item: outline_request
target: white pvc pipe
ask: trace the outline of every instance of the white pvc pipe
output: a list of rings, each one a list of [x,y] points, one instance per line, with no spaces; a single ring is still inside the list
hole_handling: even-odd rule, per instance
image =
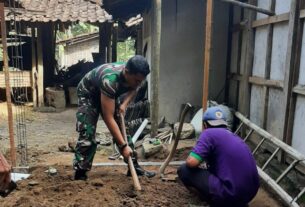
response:
[[[144,120],[136,132],[132,138],[133,145],[134,143],[135,145],[135,143],[138,139],[144,129],[148,123],[148,121],[149,120],[145,119]]]

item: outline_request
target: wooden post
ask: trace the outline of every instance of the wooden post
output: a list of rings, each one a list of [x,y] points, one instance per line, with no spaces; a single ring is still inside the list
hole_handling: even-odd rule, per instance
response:
[[[142,23],[138,26],[137,27],[137,32],[136,47],[136,54],[139,55],[143,55],[143,50],[142,52],[143,44],[143,36],[142,31],[143,33],[142,26],[143,24]]]
[[[37,88],[37,63],[36,54],[37,56],[36,49],[36,28],[32,27],[31,29],[32,37],[32,42],[31,46],[32,52],[32,89],[33,103],[33,107],[37,107],[38,105]]]
[[[267,41],[266,61],[264,78],[266,79],[270,79],[271,63],[272,50],[273,40],[273,24],[269,24],[267,27],[268,32]],[[262,123],[263,123],[263,128],[266,129],[267,127],[268,106],[269,100],[269,87],[267,86],[263,86],[263,95],[264,99],[263,108],[263,113],[264,115]],[[277,0],[271,0],[270,8],[268,8],[272,11],[276,10],[275,9],[275,1]]]
[[[157,135],[158,125],[159,102],[159,81],[160,59],[160,53],[161,31],[161,0],[153,0],[153,30],[151,31],[154,31],[152,37],[152,55],[151,76],[151,87],[152,91],[151,96],[151,137],[155,137]]]
[[[16,152],[14,139],[13,118],[12,108],[11,99],[10,82],[9,73],[8,58],[7,49],[6,30],[6,26],[4,12],[4,3],[0,3],[0,7],[1,27],[1,34],[3,49],[3,60],[5,77],[6,93],[7,104],[8,116],[8,126],[10,142],[10,148],[11,162],[13,167],[16,167]]]
[[[210,68],[211,54],[212,28],[213,8],[213,0],[207,0],[206,9],[206,16],[205,35],[205,42],[204,59],[204,63],[203,82],[203,95],[202,106],[204,112],[207,108],[207,104],[209,92],[209,74]]]
[[[116,62],[117,60],[117,47],[118,31],[118,23],[114,23],[113,25],[112,34],[112,62]]]
[[[242,76],[242,78],[239,85],[239,98],[238,107],[240,112],[247,116],[249,115],[250,101],[250,89],[249,78],[252,68],[253,64],[254,42],[254,32],[252,27],[251,26],[252,22],[255,18],[256,14],[254,11],[248,10],[246,13],[245,17],[247,20],[246,28],[243,32],[242,42],[241,59],[241,63],[240,72]],[[254,0],[249,0],[249,4],[253,4],[257,2]]]
[[[43,58],[42,39],[42,30],[41,26],[38,27],[37,36],[37,82],[38,100],[38,107],[40,107],[44,106],[44,77],[43,72],[44,74],[43,63]]]
[[[107,60],[108,64],[110,62],[112,62],[112,36],[113,24],[108,23],[106,29],[107,27]]]
[[[284,113],[285,120],[283,129],[282,134],[284,142],[290,145],[291,143],[291,138],[286,135],[291,136],[292,134],[292,129],[293,125],[294,124],[290,123],[294,121],[291,119],[295,117],[291,114],[289,114],[290,103],[289,105],[289,103],[292,97],[293,79],[293,75],[295,72],[295,68],[294,66],[296,54],[296,49],[298,44],[297,40],[298,34],[297,36],[298,26],[300,22],[299,15],[300,12],[299,7],[299,0],[292,0],[291,2],[289,18],[289,28],[287,49],[286,56],[285,66],[284,89],[284,106],[285,110]],[[295,113],[292,110],[291,113]]]

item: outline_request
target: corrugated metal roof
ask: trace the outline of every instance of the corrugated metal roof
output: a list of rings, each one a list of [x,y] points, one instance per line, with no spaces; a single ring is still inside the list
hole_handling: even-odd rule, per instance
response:
[[[112,16],[110,15],[100,6],[101,4],[99,0],[95,1],[89,0],[19,0],[23,8],[17,8],[14,10],[16,14],[16,20],[19,21],[44,22],[54,21],[69,22],[67,21],[74,22],[78,21],[83,22],[103,22],[107,21],[112,20]],[[9,12],[9,8],[6,8],[6,17],[9,19],[14,17],[13,12]]]

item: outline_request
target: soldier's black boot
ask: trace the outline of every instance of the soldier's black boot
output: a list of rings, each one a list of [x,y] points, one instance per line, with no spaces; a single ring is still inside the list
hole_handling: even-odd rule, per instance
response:
[[[84,180],[84,181],[88,179],[86,178],[88,178],[86,173],[88,172],[85,170],[78,169],[77,171],[76,169],[74,176],[74,180]]]
[[[132,158],[135,170],[138,176],[145,176],[149,178],[151,178],[155,176],[157,174],[154,172],[147,171],[142,168],[141,167],[138,163],[136,158]],[[127,176],[131,176],[130,168],[129,170],[128,168]]]

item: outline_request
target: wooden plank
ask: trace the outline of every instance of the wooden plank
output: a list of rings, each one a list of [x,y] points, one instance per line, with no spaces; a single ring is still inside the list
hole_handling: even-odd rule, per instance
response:
[[[305,18],[305,9],[302,9],[300,12],[300,18]]]
[[[43,59],[42,40],[42,29],[39,25],[37,33],[37,82],[38,100],[38,107],[44,106],[44,79],[43,71],[44,73],[43,63]]]
[[[265,69],[265,76],[264,74],[265,79],[270,79],[271,64],[272,54],[273,35],[273,26],[275,26],[271,24],[267,26],[268,33],[267,42],[266,60]],[[263,93],[264,98],[263,109],[263,115],[264,113],[263,122],[263,128],[266,129],[267,127],[268,112],[269,98],[269,88],[265,87],[264,86]],[[270,9],[275,12],[275,8],[276,0],[272,0],[270,5]]]
[[[32,27],[31,30],[32,36],[31,40],[32,40],[31,48],[32,56],[32,84],[32,91],[33,103],[33,107],[37,107],[38,105],[37,88],[37,67],[36,50],[36,28]]]
[[[4,12],[4,3],[0,3],[0,8],[1,28],[1,37],[3,52],[3,67],[5,75],[6,95],[7,104],[8,116],[8,127],[10,142],[10,154],[11,162],[13,167],[16,167],[16,150],[14,138],[13,114],[12,109],[11,98],[10,83],[9,68],[8,64],[7,43],[6,37],[7,35],[6,30],[6,26]]]
[[[10,87],[30,87],[32,86],[31,81],[31,72],[29,71],[10,71],[9,73],[9,77]],[[6,88],[5,81],[5,76],[4,72],[0,72],[0,88]],[[17,80],[19,81],[16,81]]]
[[[282,130],[282,135],[285,143],[291,145],[291,138],[286,136],[291,130],[292,132],[292,125],[288,123],[292,121],[288,119],[292,118],[291,117],[289,109],[290,109],[290,102],[293,84],[294,79],[293,75],[295,70],[295,63],[297,44],[297,40],[298,34],[297,36],[298,27],[300,23],[299,14],[299,4],[300,4],[299,0],[292,0],[291,2],[289,22],[288,41],[286,57],[285,63],[285,67],[284,90],[284,126]]]
[[[293,89],[292,91],[297,94],[305,96],[305,86],[303,85],[296,85]]]
[[[289,19],[289,13],[286,13],[282,14],[274,16],[269,17],[262,19],[256,20],[252,22],[252,28],[254,28],[266,25],[278,23],[288,21]]]
[[[283,89],[283,85],[284,85],[283,81],[275,80],[266,79],[261,77],[260,77],[253,76],[249,77],[249,82],[253,84],[258,85],[270,87],[274,88]]]
[[[297,96],[298,92],[304,93],[305,96],[305,86],[296,85],[298,82],[299,77],[300,73],[300,62],[303,44],[301,44],[303,40],[304,21],[297,20],[297,30],[296,39],[294,43],[295,44],[296,44],[293,58],[292,62],[293,66],[293,70],[292,75],[290,86],[294,88],[292,88],[292,92],[288,90],[288,97],[286,98],[289,98],[287,105],[288,103],[288,114],[287,123],[286,128],[287,126],[287,131],[285,132],[286,142],[288,145],[292,145],[293,134],[294,124],[296,109]],[[300,3],[299,7],[304,9],[305,5],[305,0],[302,0],[298,3]],[[299,9],[297,6],[296,10],[298,11]],[[296,91],[297,93],[294,92]]]
[[[117,47],[118,31],[118,26],[117,24],[113,24],[112,35],[112,62],[116,62],[117,60]]]
[[[229,79],[236,81],[241,81],[242,80],[242,76],[238,74],[232,73],[228,76],[228,80]]]
[[[159,114],[159,84],[160,62],[160,54],[161,32],[161,0],[153,0],[153,19],[154,19],[153,23],[152,46],[152,66],[150,66],[154,69],[151,71],[151,87],[152,91],[151,96],[151,116],[150,114],[151,120],[151,137],[155,137],[157,134],[158,125],[159,119],[158,120]]]
[[[209,92],[209,73],[211,65],[210,66],[211,57],[211,53],[212,29],[213,9],[213,0],[207,0],[206,9],[206,16],[205,35],[205,43],[204,58],[203,85],[203,94],[202,107],[204,112],[207,108],[207,104]]]
[[[247,28],[243,33],[242,48],[241,55],[241,69],[240,73],[242,76],[242,80],[240,81],[239,90],[238,110],[242,113],[248,116],[250,111],[250,91],[249,78],[252,68],[253,64],[254,42],[254,31],[251,25],[256,16],[255,12],[248,10],[245,16],[247,20]],[[257,1],[253,0],[249,0],[249,4],[253,4]]]

